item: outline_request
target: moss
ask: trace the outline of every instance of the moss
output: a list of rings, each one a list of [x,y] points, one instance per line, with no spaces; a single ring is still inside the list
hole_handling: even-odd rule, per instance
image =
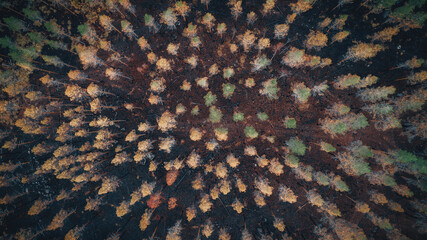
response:
[[[284,121],[284,123],[285,127],[291,129],[295,129],[297,124],[296,120],[294,119],[296,118],[286,118]]]
[[[244,114],[240,112],[235,112],[233,115],[233,121],[237,122],[239,121],[243,121],[244,119]]]
[[[268,120],[269,116],[264,112],[258,112],[257,115],[258,119],[262,121],[264,121]]]
[[[210,110],[209,119],[210,121],[214,123],[219,123],[221,120],[223,115],[221,111],[217,108],[214,106],[212,107],[210,107],[209,112]]]
[[[246,126],[244,130],[245,136],[252,139],[255,138],[259,137],[258,136],[258,132],[255,129],[254,127],[250,126]]]
[[[297,155],[301,156],[305,155],[306,151],[306,147],[302,141],[297,139],[298,138],[292,138],[287,141],[286,142],[286,143],[289,148],[291,152]]]
[[[204,96],[205,104],[208,108],[209,107],[216,103],[217,99],[216,95],[212,94],[212,92],[210,91]]]

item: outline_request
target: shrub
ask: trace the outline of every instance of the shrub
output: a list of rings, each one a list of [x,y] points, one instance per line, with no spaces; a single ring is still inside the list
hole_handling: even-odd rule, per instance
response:
[[[320,95],[324,95],[324,92],[330,87],[327,85],[327,81],[325,81],[319,84],[314,86],[312,89],[313,96]]]
[[[349,48],[346,55],[344,60],[349,59],[353,60],[354,61],[365,60],[372,57],[376,56],[377,53],[385,49],[386,48],[382,45],[370,43],[359,43]]]
[[[291,47],[286,54],[282,59],[282,63],[290,67],[297,68],[303,67],[305,64],[306,59],[305,56],[305,51],[303,50],[298,49],[294,47]]]
[[[317,183],[320,185],[324,186],[328,186],[330,184],[330,180],[328,176],[325,174],[321,172],[316,172],[314,175],[315,178]]]
[[[204,78],[197,78],[196,81],[197,85],[205,89],[207,89],[209,86],[208,82],[208,78],[206,77],[202,77]]]
[[[259,176],[256,180],[255,178],[255,188],[259,190],[263,195],[267,196],[271,196],[274,188],[269,185],[269,183],[268,179],[260,177]]]
[[[191,39],[193,37],[197,35],[197,25],[195,25],[191,23],[189,23],[187,27],[187,28],[184,29],[182,35]]]
[[[418,59],[418,58],[414,56],[412,59],[406,61],[398,66],[400,68],[407,68],[412,69],[419,68],[424,64],[425,60],[423,59]]]
[[[176,55],[178,54],[179,44],[177,44],[169,43],[166,49],[168,53],[172,55]]]
[[[168,8],[168,9],[161,13],[160,16],[160,22],[166,25],[170,29],[175,29],[176,27],[177,22],[177,18],[176,13],[175,13],[173,8]]]
[[[235,73],[233,68],[229,67],[227,69],[226,67],[223,71],[223,77],[226,79],[228,79],[232,77]]]
[[[350,108],[347,106],[341,103],[336,103],[332,105],[333,106],[329,108],[325,111],[330,115],[333,116],[341,116],[346,114],[350,112]]]
[[[257,47],[259,51],[263,50],[270,47],[270,39],[268,38],[261,38],[258,40],[258,44]],[[265,56],[267,55],[261,55],[263,56],[256,58],[258,59],[267,58],[262,61],[259,62],[262,62],[268,60],[270,60]],[[270,65],[271,61],[270,63],[267,65]]]
[[[230,98],[233,94],[235,89],[235,85],[234,85],[230,83],[225,83],[227,84],[223,84],[223,96],[226,98]]]
[[[157,120],[158,124],[158,128],[163,132],[169,131],[170,130],[177,127],[176,126],[177,122],[176,123],[175,117],[173,114],[168,111],[165,111],[159,119]]]
[[[159,28],[156,22],[155,21],[153,16],[148,14],[145,14],[144,17],[144,21],[145,25],[149,27],[149,30],[155,33],[157,33],[159,29]]]
[[[371,172],[371,169],[368,163],[363,160],[363,159],[353,156],[349,153],[341,153],[337,155],[337,159],[340,161],[339,168],[343,169],[346,173],[352,176],[360,176]]]
[[[360,76],[351,74],[346,74],[348,75],[342,75],[338,77],[334,84],[334,87],[338,89],[346,89],[346,88],[354,86],[360,82]]]
[[[247,14],[247,24],[251,25],[258,19],[256,13],[252,11],[251,12]]]
[[[414,74],[412,72],[410,76],[408,76],[408,80],[409,84],[414,85],[420,83],[424,83],[427,79],[427,71],[421,71]]]
[[[312,31],[308,34],[306,42],[305,43],[306,48],[310,49],[315,48],[315,49],[319,49],[326,46],[327,44],[328,39],[327,35],[319,31]]]
[[[215,128],[214,133],[215,131],[215,135],[219,142],[220,141],[226,141],[228,138],[228,129],[226,128]]]
[[[373,117],[380,116],[380,117],[383,116],[388,115],[392,113],[393,113],[394,109],[392,105],[385,103],[377,103],[379,104],[374,104],[365,106],[364,105],[363,110],[369,112],[375,116]]]
[[[195,116],[199,115],[199,106],[194,106],[196,107],[193,107],[191,111],[191,115]]]
[[[245,86],[249,88],[251,88],[255,86],[255,80],[252,78],[247,78],[245,81]]]
[[[277,87],[277,79],[269,79],[262,83],[263,89],[260,89],[259,91],[262,95],[266,95],[269,99],[276,99],[278,98],[277,93],[280,89],[281,88]]]
[[[330,144],[322,141],[320,144],[321,148],[321,150],[322,150],[329,153],[330,152],[335,152],[336,150],[336,148]]]
[[[225,23],[218,23],[217,26],[217,31],[216,33],[221,36],[222,39],[222,35],[226,32],[227,28]]]
[[[190,65],[193,70],[197,65],[198,61],[198,60],[197,56],[196,56],[193,54],[192,56],[185,59],[184,61]]]
[[[249,30],[247,30],[244,35],[239,35],[238,38],[240,40],[241,44],[243,47],[245,52],[248,52],[250,49],[254,44],[256,40],[256,36]]]
[[[299,158],[297,156],[290,154],[286,156],[285,160],[285,164],[289,167],[293,168],[297,168],[299,165]]]
[[[207,28],[209,32],[210,32],[212,28],[214,25],[215,20],[216,20],[214,16],[210,13],[206,13],[203,17],[202,20],[202,24],[204,24]]]
[[[399,150],[394,153],[394,157],[400,162],[405,163],[416,162],[418,159],[419,158],[415,155],[407,151],[403,150]]]
[[[150,45],[149,44],[145,38],[144,37],[140,37],[137,42],[141,49],[142,50],[151,49]]]
[[[177,1],[175,4],[175,10],[178,14],[179,15],[183,17],[185,21],[185,17],[189,14],[188,13],[190,10],[190,8],[185,1]]]
[[[306,151],[306,147],[302,141],[296,138],[292,138],[287,141],[286,142],[286,143],[289,148],[291,152],[297,155],[301,156],[305,155]]]
[[[270,13],[275,6],[276,0],[266,0],[264,4],[263,5],[262,13],[263,15],[264,16]]]
[[[156,68],[161,72],[167,71],[171,70],[171,68],[169,60],[166,59],[162,57],[156,62]]]
[[[201,44],[201,41],[199,37],[197,36],[193,37],[192,36],[190,46],[193,47],[194,47],[198,49]]]
[[[340,119],[336,120],[332,119],[323,119],[322,121],[321,119],[322,129],[333,136],[334,136],[337,134],[343,134],[347,132],[348,130],[348,128],[344,121]]]
[[[217,100],[217,99],[216,95],[212,94],[212,92],[210,91],[204,96],[205,104],[208,108],[209,107],[215,104]]]
[[[246,126],[244,130],[245,135],[246,137],[251,139],[256,138],[258,137],[258,133],[255,129],[254,127],[250,126]]]
[[[137,35],[135,33],[133,29],[133,26],[126,20],[122,20],[121,23],[122,32],[126,34],[127,35],[129,39],[133,39],[133,38],[137,39]]]
[[[234,112],[233,117],[233,121],[237,122],[239,121],[243,121],[244,119],[244,114],[240,112]]]
[[[392,37],[398,34],[400,30],[399,27],[389,27],[377,32],[371,37],[373,41],[390,42],[392,39]]]
[[[357,130],[362,129],[368,126],[369,124],[366,117],[362,114],[361,113],[357,115],[350,124],[350,126],[353,130]]]
[[[352,143],[348,148],[352,153],[355,157],[363,159],[370,157],[373,157],[373,153],[372,152],[368,146],[362,145],[362,142],[360,141],[356,141]]]
[[[349,187],[348,186],[341,178],[342,177],[336,176],[331,182],[335,188],[337,190],[341,192],[347,192],[349,191]]]
[[[230,1],[226,4],[230,5],[231,14],[233,15],[236,21],[237,21],[238,16],[242,13],[242,1],[234,0]]]
[[[258,119],[262,121],[264,121],[268,120],[269,116],[264,112],[258,112],[257,115]]]
[[[376,102],[382,100],[388,99],[388,96],[395,93],[396,89],[394,86],[381,86],[383,87],[373,88],[367,89],[359,91],[358,95],[363,101]]]
[[[306,103],[311,95],[311,90],[307,87],[306,87],[304,83],[297,83],[293,88],[293,94],[298,102],[302,103]]]
[[[218,123],[220,122],[223,115],[221,111],[219,110],[221,109],[219,109],[214,106],[212,106],[212,108],[211,106],[209,110],[210,112],[209,117],[210,121],[214,123]]]
[[[286,117],[284,121],[284,123],[285,127],[291,129],[295,129],[296,127],[297,122],[296,122],[295,118],[292,118]]]
[[[280,25],[275,25],[275,32],[274,30],[275,37],[276,39],[280,39],[284,38],[287,34],[289,29],[289,25],[285,24],[278,24]]]
[[[4,23],[7,25],[10,30],[17,32],[19,32],[26,29],[24,22],[14,17],[10,17],[6,18],[3,18]]]
[[[332,38],[332,43],[335,42],[342,42],[345,38],[346,40],[347,36],[351,33],[348,31],[343,31],[336,33]]]
[[[258,57],[252,62],[251,63],[253,66],[252,71],[255,72],[262,70],[269,66],[271,64],[271,60],[266,57],[266,55],[261,55],[263,56]]]

